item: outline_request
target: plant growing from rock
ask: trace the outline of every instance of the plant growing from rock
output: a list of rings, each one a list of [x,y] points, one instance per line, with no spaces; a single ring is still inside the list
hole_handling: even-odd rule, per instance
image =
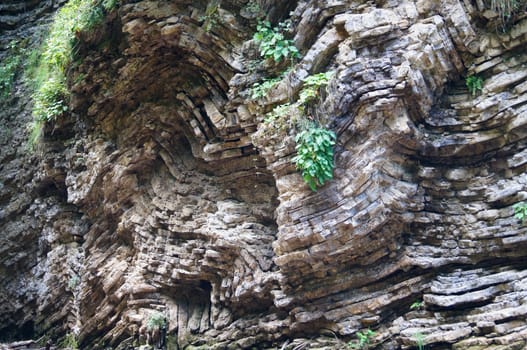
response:
[[[275,77],[277,78],[264,79],[263,81],[255,83],[252,87],[250,91],[250,95],[251,99],[257,99],[265,97],[269,91],[270,90],[280,82],[281,78],[282,77]]]
[[[309,186],[312,191],[316,191],[317,187],[323,186],[329,180],[333,178],[334,162],[334,146],[336,142],[336,133],[325,128],[311,116],[305,116],[306,106],[314,100],[318,98],[321,86],[327,85],[333,73],[327,72],[313,75],[305,78],[303,88],[300,92],[298,101],[295,104],[287,103],[276,106],[272,111],[266,114],[264,121],[272,130],[284,130],[288,127],[296,127],[300,129],[295,138],[297,155],[292,158],[292,161],[301,173],[303,179]]]
[[[416,300],[418,301],[416,301],[410,305],[410,310],[420,310],[422,309],[424,305],[422,301]]]
[[[367,330],[363,332],[361,331],[357,332],[357,336],[358,340],[357,342],[350,342],[349,341],[348,346],[353,349],[368,349],[371,342],[371,338],[375,336],[376,333],[370,329]]]
[[[72,291],[78,286],[80,282],[80,278],[76,275],[71,277],[70,278],[68,282],[68,288],[71,292]]]
[[[118,4],[119,0],[70,0],[59,10],[50,29],[49,33],[38,55],[38,63],[33,76],[34,91],[32,98],[34,102],[33,115],[34,119],[30,129],[30,143],[34,144],[38,140],[42,126],[46,122],[53,121],[62,116],[68,110],[69,94],[66,84],[66,70],[73,58],[78,35],[81,32],[90,30],[102,22],[106,12],[114,9]]]
[[[107,11],[109,12],[113,10],[120,4],[120,0],[103,0],[102,3],[103,8]]]
[[[334,132],[322,127],[316,123],[311,122],[295,137],[297,154],[293,159],[297,169],[301,171],[302,177],[314,192],[318,186],[323,186],[325,182],[333,178],[334,163],[333,159],[336,136]],[[299,95],[298,107],[301,112],[304,113],[306,105],[314,100],[318,99],[321,87],[327,85],[334,72],[325,72],[309,76],[303,79],[304,85]]]
[[[166,325],[166,319],[164,315],[158,312],[156,312],[150,316],[147,322],[147,329],[150,331],[154,330],[159,329]]]
[[[34,96],[35,101],[33,109],[33,115],[36,120],[41,122],[52,121],[61,116],[68,111],[68,102],[69,94],[65,82],[60,77],[51,77],[42,84]]]
[[[220,5],[219,5],[218,1],[214,1],[210,4],[209,4],[206,10],[205,15],[199,17],[199,20],[204,23],[204,28],[207,33],[211,31],[213,27],[214,27],[218,24],[220,17],[218,11]]]
[[[277,123],[286,125],[285,124],[280,122],[284,117],[289,116],[291,111],[292,106],[290,103],[286,103],[277,106],[270,112],[266,114],[266,116],[264,120],[264,122],[269,124],[270,123],[279,122]],[[280,128],[282,126],[280,125],[273,125],[276,129],[276,127]]]
[[[300,171],[304,180],[309,186],[311,190],[316,191],[317,186],[323,186],[325,182],[333,178],[333,147],[337,138],[334,132],[318,126],[311,125],[295,136],[297,154],[292,160]]]
[[[469,90],[474,97],[476,95],[478,90],[481,91],[483,86],[483,79],[480,77],[473,75],[471,75],[466,77],[466,85]]]
[[[21,55],[18,48],[18,43],[15,41],[11,41],[7,48],[7,54],[2,61],[0,68],[0,97],[6,97],[10,94],[12,86],[14,82],[16,74],[21,62]]]
[[[527,204],[526,202],[522,202],[520,203],[516,203],[513,207],[515,215],[515,219],[516,218],[522,221],[524,224],[527,219]]]
[[[303,79],[304,85],[299,95],[299,102],[303,105],[312,101],[318,98],[321,87],[327,85],[329,81],[333,75],[333,72],[329,71],[330,72],[326,72],[315,74],[316,75],[311,75]]]
[[[261,10],[261,8],[259,4],[255,1],[249,1],[244,8],[244,9],[246,12],[255,16],[259,14]]]
[[[273,78],[264,78],[262,81],[254,83],[251,88],[249,94],[251,99],[256,100],[263,97],[267,96],[268,92],[275,86],[291,71],[292,67],[289,68],[280,73],[279,75]]]
[[[276,27],[272,27],[270,21],[261,21],[257,26],[257,31],[253,37],[257,44],[258,43],[261,56],[265,58],[271,58],[277,63],[285,59],[291,59],[298,58],[300,55],[299,51],[294,44],[292,40],[285,38],[285,33],[289,26],[289,22],[282,22]]]
[[[60,348],[71,349],[78,349],[78,342],[76,337],[75,334],[71,333],[67,333],[66,335],[59,344]]]
[[[413,336],[413,338],[416,342],[416,344],[419,350],[424,350],[424,340],[425,338],[423,334],[419,332],[416,332]]]

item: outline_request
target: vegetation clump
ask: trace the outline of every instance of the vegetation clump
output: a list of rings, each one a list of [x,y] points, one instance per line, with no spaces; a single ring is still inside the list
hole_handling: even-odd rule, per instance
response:
[[[413,336],[413,338],[415,341],[418,348],[418,350],[424,350],[425,344],[424,345],[425,337],[422,333],[418,332],[416,332]]]
[[[265,97],[271,89],[279,83],[281,79],[281,77],[275,77],[277,78],[264,79],[263,81],[255,83],[252,87],[250,93],[250,97],[255,100],[258,99]]]
[[[410,305],[410,310],[420,310],[422,309],[424,305],[422,301],[416,300],[418,301],[416,301]]]
[[[204,15],[200,16],[199,20],[203,22],[205,31],[208,33],[209,32],[219,23],[220,17],[218,11],[218,10],[220,6],[218,1],[216,0],[217,1],[213,1],[208,5]]]
[[[336,140],[336,136],[334,132],[315,125],[312,125],[298,134],[295,139],[297,154],[292,160],[296,165],[297,169],[301,171],[302,176],[304,180],[309,186],[311,190],[316,191],[317,186],[322,186],[328,180],[333,179],[333,169],[334,165],[333,158],[334,153],[333,148]]]
[[[524,224],[527,219],[527,203],[523,202],[519,202],[521,203],[516,203],[513,207],[515,215],[515,219],[516,218],[522,221]]]
[[[59,344],[60,348],[66,349],[70,349],[74,350],[79,349],[77,338],[74,333],[67,333],[66,335]]]
[[[21,63],[21,53],[19,49],[18,43],[15,41],[13,41],[8,44],[6,58],[5,56],[0,67],[0,97],[6,98],[10,94],[15,78],[18,69]]]
[[[363,332],[361,331],[357,332],[357,336],[358,340],[357,342],[349,342],[348,346],[353,349],[368,349],[370,345],[371,341],[371,338],[375,336],[376,333],[370,329],[367,329],[367,330]]]
[[[150,316],[147,322],[147,329],[150,331],[157,329],[161,329],[162,327],[166,325],[166,319],[164,315],[158,312],[156,312]]]
[[[334,162],[334,146],[336,142],[336,133],[312,122],[295,137],[297,154],[293,159],[298,170],[300,170],[304,181],[308,184],[312,191],[316,191],[317,186],[323,186],[325,182],[333,178]],[[304,112],[305,106],[315,100],[319,97],[321,87],[327,85],[334,73],[330,71],[311,75],[303,79],[304,85],[299,95],[299,109]]]
[[[477,90],[482,91],[483,87],[483,80],[482,78],[475,75],[471,75],[466,77],[466,85],[469,90],[474,97],[477,93],[479,91]]]
[[[309,76],[303,79],[304,85],[299,95],[299,100],[302,105],[304,105],[318,98],[321,87],[327,85],[329,81],[333,75],[333,72],[324,72]]]
[[[292,160],[296,167],[301,173],[304,180],[309,186],[311,190],[316,191],[318,187],[322,186],[329,180],[333,178],[334,162],[334,146],[336,142],[336,134],[332,131],[325,128],[312,116],[306,115],[306,106],[319,98],[321,87],[327,85],[333,73],[331,72],[325,72],[309,76],[303,80],[304,85],[299,94],[299,98],[294,104],[287,103],[276,106],[271,112],[267,113],[264,122],[275,129],[282,130],[292,126],[297,126],[299,131],[295,138],[297,154]]]
[[[66,82],[66,69],[72,62],[79,33],[91,30],[102,22],[106,13],[114,9],[119,4],[119,0],[71,0],[58,11],[48,35],[38,55],[37,66],[32,76],[34,92],[32,98],[34,103],[33,112],[34,121],[32,127],[31,143],[34,144],[38,138],[42,126],[45,122],[54,121],[68,111],[69,94]]]
[[[277,122],[280,123],[279,120],[284,118],[285,117],[289,116],[290,117],[292,113],[291,112],[292,105],[289,103],[284,103],[286,104],[281,104],[275,107],[271,112],[267,113],[265,118],[264,121],[266,123],[273,123]],[[292,121],[296,121],[294,119],[294,117]]]
[[[258,43],[261,56],[267,59],[271,58],[277,63],[285,59],[291,59],[298,58],[300,55],[299,51],[294,44],[292,40],[286,39],[285,34],[290,25],[290,21],[282,22],[276,27],[272,27],[270,21],[262,21],[257,26],[257,31],[253,37],[257,44]]]
[[[253,0],[248,2],[244,9],[246,11],[249,13],[256,15],[260,14],[261,10],[261,8],[259,4],[255,1]]]

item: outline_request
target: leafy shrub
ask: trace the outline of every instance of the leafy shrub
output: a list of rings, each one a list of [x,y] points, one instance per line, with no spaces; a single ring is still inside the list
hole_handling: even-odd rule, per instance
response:
[[[513,207],[515,214],[515,218],[516,218],[522,221],[524,224],[527,219],[527,203],[523,202],[520,203],[516,203]]]
[[[166,325],[166,319],[164,315],[158,312],[156,312],[150,316],[147,322],[147,329],[150,331],[157,329],[161,329],[162,327]]]
[[[257,32],[253,35],[254,40],[258,43],[261,56],[265,58],[272,58],[275,62],[279,62],[285,59],[290,59],[297,58],[301,55],[291,39],[286,39],[284,33],[288,27],[288,23],[286,22],[281,23],[278,27],[273,28],[268,20],[260,23],[257,26]]]
[[[328,180],[333,179],[333,171],[334,165],[333,156],[334,152],[333,147],[335,145],[336,137],[335,133],[324,128],[315,126],[314,124],[299,133],[295,138],[297,154],[292,160],[296,165],[297,169],[301,171],[303,179],[309,186],[311,190],[316,191],[317,186],[322,186]]]
[[[320,87],[327,85],[332,76],[333,76],[333,72],[329,72],[320,73],[313,75],[309,76],[303,79],[304,84],[303,88],[300,93],[299,98],[300,103],[305,104],[319,97],[319,93]]]
[[[473,75],[471,75],[466,77],[466,85],[473,96],[475,96],[478,90],[482,90],[483,83],[483,79],[480,77]]]

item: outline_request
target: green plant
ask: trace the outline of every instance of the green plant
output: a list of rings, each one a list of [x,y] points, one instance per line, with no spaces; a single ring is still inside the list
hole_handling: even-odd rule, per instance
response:
[[[15,56],[11,56],[4,59],[0,68],[0,95],[3,97],[7,97],[11,91],[11,90],[19,63],[19,57]]]
[[[250,91],[250,95],[251,99],[257,99],[265,97],[269,91],[270,90],[276,85],[280,82],[281,78],[279,77],[275,77],[277,78],[265,79],[260,82],[254,83]]]
[[[257,44],[258,42],[261,56],[265,58],[272,58],[275,62],[279,62],[284,59],[290,59],[297,58],[301,55],[291,39],[286,39],[284,33],[289,28],[289,22],[283,22],[278,25],[278,27],[272,27],[269,21],[262,21],[257,26],[257,31],[253,37]]]
[[[416,301],[410,305],[410,309],[413,310],[420,310],[423,306],[423,302],[418,300],[419,301]]]
[[[79,277],[75,275],[70,278],[68,282],[68,288],[69,290],[73,290],[78,286],[80,282],[80,278]]]
[[[292,105],[290,103],[286,103],[277,106],[270,112],[266,114],[266,116],[264,120],[265,123],[270,123],[289,115],[291,110]]]
[[[58,11],[51,26],[49,33],[39,52],[32,52],[28,57],[27,63],[29,72],[28,76],[32,79],[33,90],[32,99],[34,103],[33,112],[33,122],[30,127],[30,143],[37,142],[41,133],[41,129],[45,122],[53,121],[68,111],[69,94],[66,84],[66,70],[72,62],[79,33],[90,30],[103,21],[106,11],[110,11],[118,5],[119,0],[70,0]]]
[[[366,349],[369,347],[371,340],[372,337],[375,336],[375,332],[369,329],[364,332],[359,331],[357,334],[358,342],[350,342],[349,341],[348,346],[354,349]]]
[[[40,49],[34,49],[26,53],[24,63],[24,80],[29,83],[33,82],[34,84],[38,81],[43,80],[38,78],[38,73],[44,73],[38,70],[40,62],[41,57],[41,53],[42,53]]]
[[[34,103],[33,112],[34,119],[41,122],[52,121],[61,116],[68,110],[67,100],[69,95],[65,82],[59,77],[55,78],[51,77],[43,83],[33,97],[35,101]]]
[[[308,184],[312,191],[316,191],[317,186],[323,186],[326,181],[333,178],[334,161],[333,160],[334,148],[336,137],[335,133],[322,127],[315,126],[312,122],[311,125],[299,133],[295,138],[297,154],[292,160],[296,165],[297,169],[300,170],[304,181]]]
[[[301,173],[304,180],[309,186],[311,190],[316,191],[317,187],[323,186],[325,182],[333,178],[334,162],[333,158],[334,154],[334,147],[336,140],[336,134],[332,131],[326,129],[315,122],[313,117],[306,118],[305,113],[305,105],[318,97],[320,87],[327,84],[332,75],[331,71],[313,75],[304,79],[304,86],[300,94],[299,100],[295,104],[287,103],[276,106],[271,112],[267,113],[264,120],[265,124],[271,125],[274,130],[282,130],[289,126],[295,125],[301,130],[295,137],[297,155],[293,157],[292,161]],[[264,95],[268,91],[267,86],[274,86],[274,81],[270,79],[267,85],[261,84],[256,86],[257,89],[253,90],[252,96],[257,97]]]
[[[60,343],[60,345],[59,343],[60,348],[74,349],[78,349],[78,342],[76,338],[75,334],[71,333],[67,333]]]
[[[480,77],[473,75],[471,75],[466,77],[466,85],[473,96],[475,96],[478,90],[482,91],[483,83],[483,79]]]
[[[102,3],[103,8],[107,11],[109,12],[116,8],[120,3],[120,0],[103,0]]]
[[[219,5],[218,1],[212,1],[207,7],[205,15],[201,16],[200,16],[199,20],[203,22],[204,22],[204,28],[207,33],[211,31],[213,27],[215,27],[218,23],[220,18],[218,13]]]
[[[513,207],[515,215],[515,219],[516,218],[522,221],[524,224],[527,219],[527,203],[525,202],[519,202],[521,203],[516,203]]]
[[[21,62],[21,54],[16,41],[11,41],[7,48],[7,54],[4,58],[1,63],[0,70],[0,97],[7,97],[11,91],[12,86],[14,82],[16,74]]]
[[[158,312],[154,312],[149,318],[147,322],[147,328],[150,332],[151,331],[155,329],[160,329],[164,326],[166,325],[166,319],[164,315]]]
[[[327,85],[329,81],[333,75],[333,72],[329,71],[329,72],[320,73],[313,75],[311,75],[303,79],[304,85],[299,95],[299,100],[301,104],[305,104],[317,98],[318,98],[320,87]]]
[[[261,9],[260,5],[256,2],[254,1],[249,1],[245,7],[245,10],[250,13],[256,15],[260,13]]]
[[[269,90],[273,88],[277,84],[291,71],[292,67],[290,67],[283,71],[277,76],[273,78],[266,78],[259,82],[253,84],[249,94],[252,99],[257,99],[265,97],[268,94]],[[252,68],[250,65],[249,67],[250,71]]]
[[[414,340],[416,341],[416,345],[417,345],[419,350],[424,350],[424,340],[425,338],[423,334],[419,332],[416,332],[413,336]]]

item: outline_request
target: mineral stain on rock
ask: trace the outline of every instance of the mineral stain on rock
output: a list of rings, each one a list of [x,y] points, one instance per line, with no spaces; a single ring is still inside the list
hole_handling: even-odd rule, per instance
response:
[[[48,340],[58,347],[77,346],[82,349],[123,349],[163,341],[169,349],[310,348],[341,349],[351,346],[381,349],[522,349],[526,347],[527,243],[524,224],[514,216],[513,205],[526,199],[527,71],[525,1],[504,21],[487,2],[397,0],[392,2],[239,0],[205,1],[121,0],[90,32],[78,32],[73,61],[66,72],[70,97],[68,114],[44,125],[43,137],[33,151],[27,149],[27,126],[31,121],[31,90],[20,64],[10,91],[0,102],[0,334],[1,348],[44,347]],[[265,116],[278,105],[297,102],[306,76],[332,71],[330,81],[302,111],[309,120],[319,120],[337,134],[334,179],[312,192],[293,165],[297,111],[276,120]],[[12,41],[29,51],[37,47],[56,12],[66,1],[10,1],[0,5],[0,58],[7,63]],[[252,34],[265,16],[302,53],[300,59],[280,62],[262,58]],[[278,77],[278,82],[259,100],[250,99],[255,83]],[[482,76],[482,87],[473,94],[466,85],[465,77]]]

